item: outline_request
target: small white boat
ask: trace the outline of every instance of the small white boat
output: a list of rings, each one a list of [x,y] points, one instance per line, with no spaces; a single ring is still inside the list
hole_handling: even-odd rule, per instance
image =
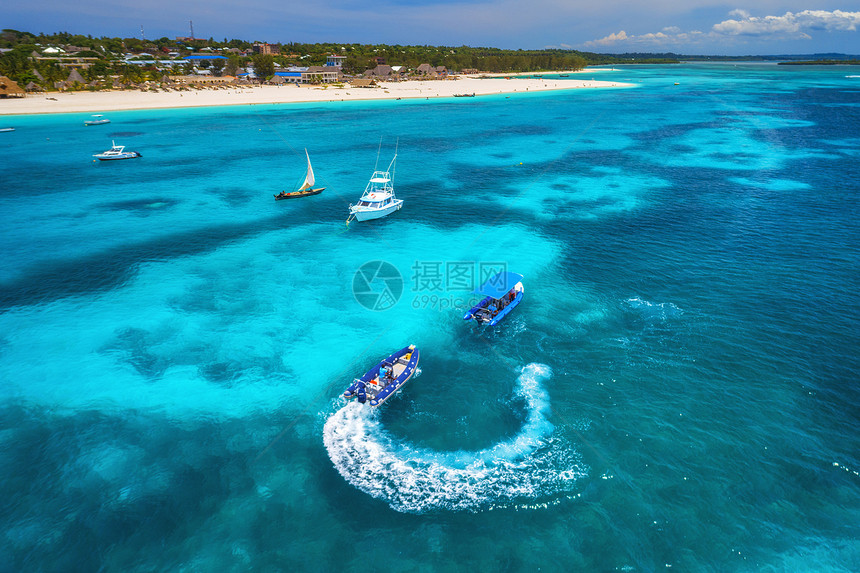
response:
[[[113,160],[118,160],[136,158],[142,157],[142,155],[135,151],[125,151],[123,146],[118,146],[112,140],[112,148],[99,154],[95,154],[92,156],[102,161]]]
[[[0,132],[10,132],[15,131],[15,128],[11,127],[7,127],[5,128],[0,128]]]
[[[103,115],[98,114],[91,116],[96,119],[93,119],[84,121],[84,126],[89,126],[105,124],[110,123],[109,119],[103,117]]]
[[[386,216],[402,208],[403,200],[396,199],[393,183],[393,177],[397,153],[397,149],[386,171],[375,170],[372,175],[358,203],[349,207],[350,214],[347,220],[347,224],[353,219],[360,221],[376,219]],[[376,160],[378,165],[379,153]]]

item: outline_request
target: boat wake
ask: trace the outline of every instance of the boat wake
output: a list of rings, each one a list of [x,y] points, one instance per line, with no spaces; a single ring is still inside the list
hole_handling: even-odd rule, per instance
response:
[[[525,400],[528,411],[526,421],[518,434],[489,448],[478,451],[439,452],[413,446],[398,440],[384,429],[375,412],[357,403],[350,403],[330,416],[324,425],[324,444],[336,469],[352,485],[371,496],[384,500],[396,511],[415,513],[438,509],[477,511],[510,505],[523,506],[548,502],[559,496],[573,492],[576,481],[587,473],[578,453],[563,439],[553,435],[553,426],[547,419],[549,408],[548,396],[540,383],[552,374],[548,366],[537,364],[530,364],[523,368],[515,391]]]
[[[682,309],[672,303],[653,303],[636,296],[625,301],[629,308],[639,312],[643,317],[652,320],[663,321],[680,317],[683,313]]]

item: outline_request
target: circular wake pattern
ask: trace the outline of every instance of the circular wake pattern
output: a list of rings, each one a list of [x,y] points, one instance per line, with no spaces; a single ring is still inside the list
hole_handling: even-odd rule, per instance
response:
[[[523,505],[573,491],[575,482],[586,473],[577,453],[562,439],[553,436],[553,427],[546,417],[549,410],[548,395],[539,383],[551,375],[549,366],[530,364],[523,368],[515,390],[525,400],[528,411],[527,419],[519,433],[510,439],[480,451],[438,452],[404,443],[389,435],[370,408],[357,403],[350,403],[329,417],[324,426],[324,444],[336,469],[352,485],[371,496],[385,500],[396,511],[417,513],[437,509],[476,511],[514,504]]]

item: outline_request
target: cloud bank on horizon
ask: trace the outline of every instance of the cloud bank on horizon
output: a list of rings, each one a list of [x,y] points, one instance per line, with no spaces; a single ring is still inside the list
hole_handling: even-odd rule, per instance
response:
[[[739,39],[751,45],[798,40],[813,40],[813,34],[822,34],[834,32],[856,32],[860,24],[860,12],[809,10],[794,13],[788,12],[781,16],[771,16],[757,17],[742,9],[735,9],[728,14],[733,18],[714,24],[708,32],[695,30],[685,31],[676,26],[665,27],[661,31],[642,34],[627,34],[623,29],[599,39],[585,42],[580,46],[586,49],[598,49],[621,48],[629,50],[664,50],[683,49],[688,51],[702,45],[738,44]]]

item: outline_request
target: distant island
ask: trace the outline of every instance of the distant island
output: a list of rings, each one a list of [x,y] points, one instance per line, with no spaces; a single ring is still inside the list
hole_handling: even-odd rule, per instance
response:
[[[779,62],[779,65],[860,65],[860,59],[851,59],[849,60],[810,60],[788,61]]]

